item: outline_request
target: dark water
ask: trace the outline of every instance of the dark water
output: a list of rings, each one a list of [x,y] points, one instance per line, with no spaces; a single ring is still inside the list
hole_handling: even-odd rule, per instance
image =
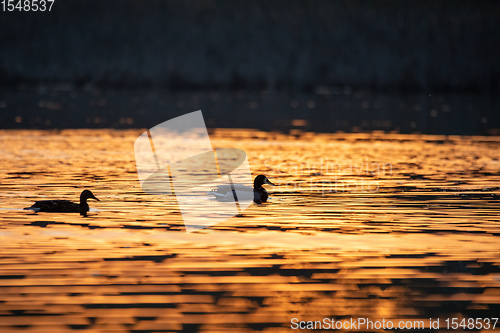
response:
[[[377,130],[387,132],[462,135],[500,135],[500,100],[495,93],[439,93],[431,90],[420,93],[383,92],[379,93],[356,90],[348,86],[317,86],[306,92],[257,90],[253,91],[222,90],[206,91],[173,91],[163,89],[127,90],[101,89],[92,85],[78,89],[70,84],[55,86],[41,86],[37,88],[7,89],[0,92],[0,128],[24,129],[81,128],[149,128],[168,119],[196,110],[202,109],[208,128],[245,128],[292,133],[297,130],[330,133],[338,131],[351,132],[369,132]]]
[[[496,318],[500,310],[500,217],[499,137],[470,137],[370,134],[304,134],[296,135],[240,130],[216,130],[211,137],[214,147],[237,147],[247,152],[253,175],[264,173],[279,186],[270,189],[271,201],[264,205],[254,204],[237,216],[199,232],[186,233],[177,203],[173,198],[143,194],[137,180],[132,144],[142,130],[90,130],[36,131],[0,131],[0,190],[0,332],[79,332],[289,332],[292,318],[304,320],[367,318],[371,320],[416,321],[440,318],[439,330],[447,331],[445,318]],[[76,214],[34,213],[20,209],[46,197],[76,200],[82,188],[90,188],[101,202],[90,202],[92,210],[86,219]]]

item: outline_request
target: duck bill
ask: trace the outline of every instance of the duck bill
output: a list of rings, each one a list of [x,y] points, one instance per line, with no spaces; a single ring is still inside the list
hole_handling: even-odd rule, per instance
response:
[[[268,185],[277,186],[275,184],[271,182],[266,178],[264,182],[264,183]]]
[[[94,196],[91,198],[94,199],[98,201],[101,201],[99,199]]]

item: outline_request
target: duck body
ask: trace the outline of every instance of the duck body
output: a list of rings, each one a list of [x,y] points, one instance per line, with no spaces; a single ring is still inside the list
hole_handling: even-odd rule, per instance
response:
[[[80,196],[80,202],[79,204],[66,200],[49,200],[37,201],[30,207],[24,208],[27,210],[33,210],[36,212],[50,212],[73,213],[79,213],[83,216],[87,216],[89,210],[89,206],[86,199],[93,199],[101,201],[95,197],[92,192],[88,190],[84,190]]]
[[[261,185],[266,184],[274,186],[276,185],[272,183],[263,175],[258,175],[254,180],[254,187],[252,187],[240,184],[226,185],[220,185],[215,189],[210,192],[214,196],[217,201],[221,201],[225,202],[230,201],[238,201],[237,192],[253,192],[253,202],[258,203],[266,202],[269,196],[267,190]],[[251,195],[247,196],[251,198]]]
[[[258,203],[267,202],[268,197],[269,197],[268,193],[266,189],[262,187],[258,188],[260,189],[254,189],[254,202]]]

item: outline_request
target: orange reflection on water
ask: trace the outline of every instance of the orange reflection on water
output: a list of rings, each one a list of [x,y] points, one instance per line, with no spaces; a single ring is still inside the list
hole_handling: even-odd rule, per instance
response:
[[[253,175],[265,174],[280,187],[268,188],[272,198],[268,204],[252,205],[238,216],[196,233],[186,235],[175,198],[144,194],[138,184],[132,143],[143,130],[65,130],[61,131],[1,131],[0,190],[0,331],[68,331],[84,329],[101,332],[170,331],[230,332],[263,330],[290,331],[290,319],[320,320],[324,318],[419,319],[455,317],[485,318],[498,316],[500,300],[499,189],[499,138],[379,134],[318,134],[306,133],[290,135],[244,130],[215,130],[211,137],[214,147],[235,147],[247,151]],[[90,188],[102,202],[89,202],[93,209],[87,219],[74,214],[33,213],[22,209],[37,200],[55,198],[77,200],[82,188]]]

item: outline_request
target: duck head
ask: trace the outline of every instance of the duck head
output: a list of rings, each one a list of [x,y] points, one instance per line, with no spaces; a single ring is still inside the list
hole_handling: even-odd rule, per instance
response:
[[[264,175],[258,175],[254,180],[254,188],[261,188],[263,184],[272,185],[272,186],[276,186],[276,185],[269,181],[267,177]]]
[[[87,199],[94,199],[98,201],[100,201],[99,199],[95,197],[93,193],[89,190],[85,190],[81,193],[80,198],[80,202],[86,202]]]

